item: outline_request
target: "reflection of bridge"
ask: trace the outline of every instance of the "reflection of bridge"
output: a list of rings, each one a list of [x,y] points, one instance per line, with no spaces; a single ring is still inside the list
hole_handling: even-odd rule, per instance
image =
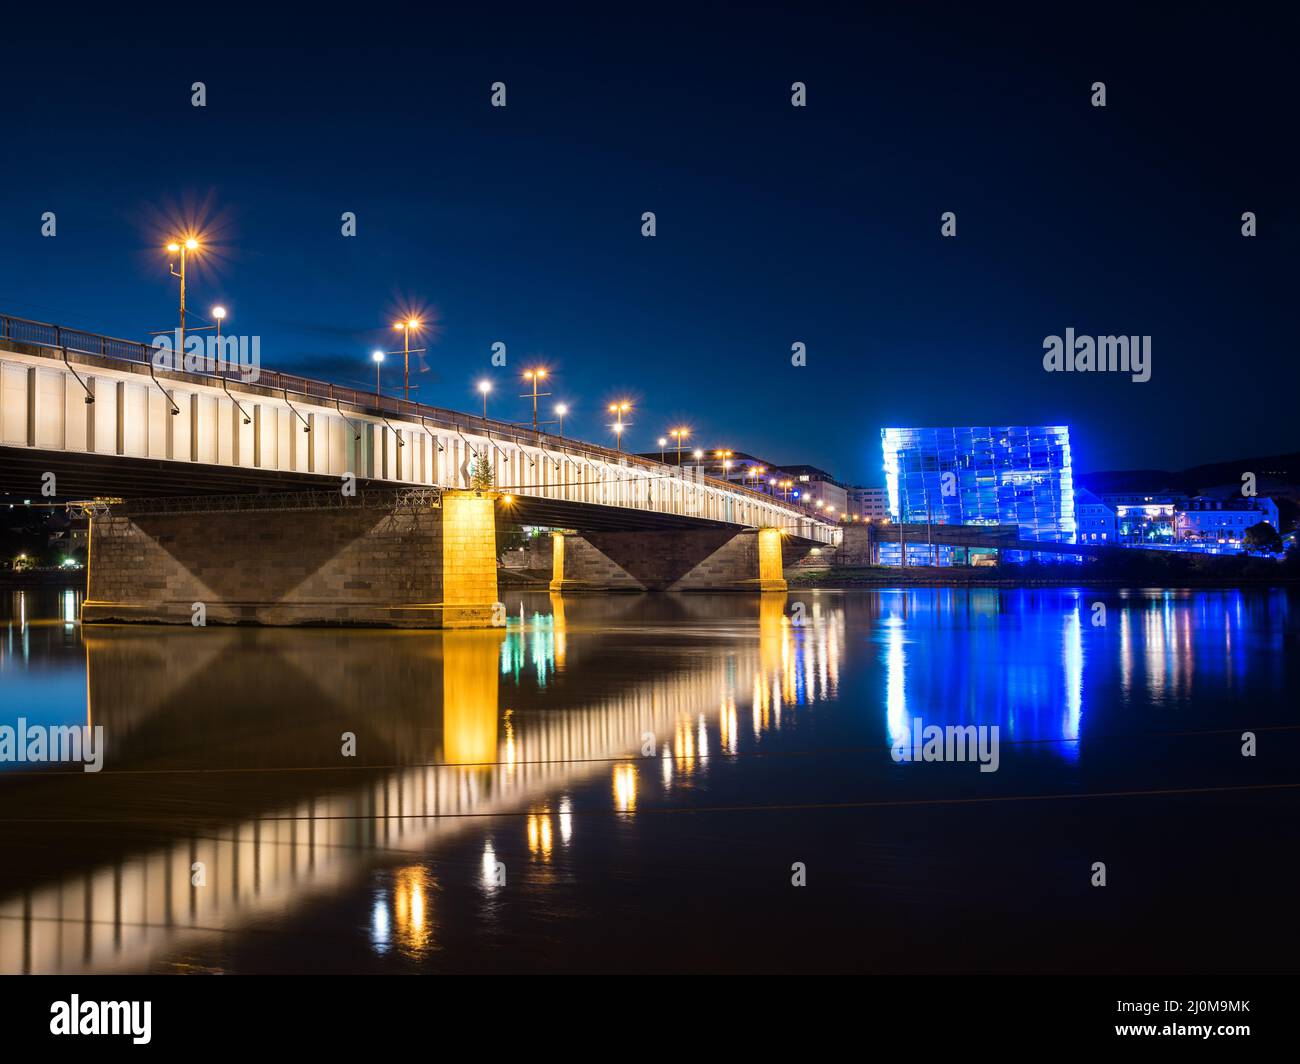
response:
[[[188,621],[193,601],[206,603],[211,621],[390,623],[461,626],[488,623],[495,600],[495,579],[479,579],[495,566],[492,502],[475,493],[473,466],[485,458],[503,502],[502,519],[585,532],[631,532],[660,539],[649,553],[672,556],[664,580],[640,581],[640,587],[779,587],[780,535],[791,546],[835,543],[838,528],[778,499],[686,469],[470,415],[269,371],[246,383],[237,372],[183,372],[155,368],[148,345],[0,315],[0,491],[37,498],[53,473],[58,498],[116,497],[133,500],[181,496],[283,493],[308,489],[339,495],[344,478],[354,474],[359,489],[435,489],[445,499],[442,519],[429,521],[427,548],[436,553],[450,521],[460,559],[430,568],[424,579],[396,586],[369,564],[392,543],[368,541],[376,522],[362,528],[319,508],[298,521],[261,517],[242,505],[237,520],[209,503],[200,534],[188,538],[184,520],[145,530],[140,523],[106,518],[97,524],[101,540],[124,545],[103,555],[108,584],[91,588],[85,620]],[[184,564],[161,576],[121,568],[124,558],[146,552],[149,571],[170,551],[150,549],[191,539],[196,554],[251,526],[282,576],[303,541],[358,547],[348,558],[329,552],[294,573],[285,597],[259,600],[248,588],[270,582],[270,571],[232,583],[216,575],[237,561],[207,558],[203,574]],[[768,547],[749,548],[757,529],[771,533]],[[476,570],[466,582],[450,576],[467,565]],[[335,573],[304,588],[330,562]],[[631,556],[645,554],[645,539]]]
[[[0,972],[104,971],[144,968],[198,936],[230,931],[271,908],[292,906],[357,878],[377,860],[415,857],[485,825],[487,814],[507,814],[540,860],[567,843],[575,825],[565,792],[607,773],[616,810],[635,812],[639,774],[653,772],[666,780],[705,771],[710,753],[735,753],[741,727],[758,734],[779,722],[782,708],[826,698],[836,682],[843,636],[841,615],[818,611],[798,633],[784,619],[784,596],[764,596],[759,604],[757,640],[712,656],[689,652],[656,676],[623,677],[614,669],[599,695],[566,707],[520,713],[516,697],[499,689],[518,639],[560,671],[573,667],[564,603],[556,597],[551,617],[527,630],[374,635],[388,660],[385,675],[406,678],[363,704],[366,718],[395,710],[419,721],[433,657],[441,657],[441,752],[433,763],[360,771],[361,782],[338,783],[340,769],[278,772],[276,763],[253,776],[257,794],[277,801],[256,814],[231,810],[249,787],[231,788],[231,775],[182,772],[185,808],[201,810],[177,822],[130,815],[176,800],[176,777],[106,770],[93,782],[93,808],[113,809],[125,819],[107,838],[134,831],[140,840],[123,855],[95,860],[0,900]],[[198,666],[177,663],[169,673],[141,668],[140,654],[158,655],[157,640],[129,628],[87,638],[90,711],[119,744],[118,769],[155,765],[159,745],[212,766],[227,755],[240,765],[245,739],[236,731],[223,751],[212,739],[227,732],[236,704],[195,738],[189,733],[211,710],[193,705],[200,690],[216,705],[226,698],[199,674],[223,656],[205,652]],[[236,641],[293,658],[285,674],[320,676],[323,698],[336,677],[357,674],[360,687],[378,649],[368,641],[322,632],[209,631],[202,636],[218,651]],[[382,926],[398,939],[421,934],[427,872],[419,865],[401,870],[384,911]],[[40,818],[84,818],[90,791],[82,774],[20,782]],[[350,693],[334,691],[340,703],[313,707],[332,724],[359,713]],[[63,861],[86,862],[81,846],[44,847]],[[337,728],[322,727],[320,738],[337,750]],[[654,757],[641,756],[646,731],[655,735]],[[204,865],[206,886],[192,885],[194,862]],[[28,829],[45,840],[67,826]],[[283,691],[269,690],[267,700],[291,707]],[[261,668],[247,682],[258,685],[273,671]],[[23,794],[10,790],[6,804],[17,807]],[[393,742],[410,745],[400,727]],[[27,867],[22,878],[47,878]],[[268,734],[283,735],[277,717]],[[102,825],[81,827],[105,837]],[[273,760],[294,744],[285,740]]]

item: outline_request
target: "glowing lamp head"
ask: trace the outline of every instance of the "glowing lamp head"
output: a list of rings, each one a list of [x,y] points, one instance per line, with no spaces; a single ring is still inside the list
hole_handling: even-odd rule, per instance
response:
[[[479,381],[478,388],[479,392],[485,395],[489,393],[492,389],[492,385],[490,381]]]
[[[376,363],[381,363],[384,361],[385,355],[383,351],[379,350],[372,351],[372,360]]]
[[[558,415],[563,416],[568,413],[568,408],[567,404],[560,403],[556,407],[556,411]]]
[[[658,445],[662,447],[666,446],[667,442],[667,439],[661,436],[658,440]]]
[[[214,319],[219,321],[225,319],[227,315],[226,307],[221,306],[217,306],[213,308],[212,313]]]
[[[174,253],[180,251],[180,243],[172,242],[167,245],[167,250]]]
[[[187,250],[196,250],[199,246],[198,241],[193,238],[190,238],[185,241],[185,246]]]

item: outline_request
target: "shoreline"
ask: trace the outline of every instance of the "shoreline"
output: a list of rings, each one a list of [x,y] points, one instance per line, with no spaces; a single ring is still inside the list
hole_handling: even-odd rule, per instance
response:
[[[845,569],[841,570],[815,570],[787,575],[789,590],[867,589],[904,586],[917,587],[1066,587],[1093,586],[1179,589],[1261,587],[1293,587],[1300,582],[1300,576],[1281,573],[1274,575],[1147,574],[1098,574],[1079,571],[1059,576],[1037,572],[1014,576],[956,568],[946,568],[939,573],[929,567]]]

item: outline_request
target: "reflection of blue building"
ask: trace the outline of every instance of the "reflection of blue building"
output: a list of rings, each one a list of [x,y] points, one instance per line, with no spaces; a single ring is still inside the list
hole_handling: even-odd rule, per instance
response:
[[[978,426],[943,428],[884,428],[882,438],[889,510],[895,522],[962,524],[1007,524],[1019,526],[1022,538],[1075,543],[1076,528],[1069,429],[1065,426]]]

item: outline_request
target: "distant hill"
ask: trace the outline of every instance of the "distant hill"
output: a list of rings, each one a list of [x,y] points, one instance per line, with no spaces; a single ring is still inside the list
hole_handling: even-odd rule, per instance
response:
[[[1257,479],[1257,494],[1295,498],[1300,495],[1300,452],[1277,455],[1246,458],[1197,466],[1183,471],[1143,470],[1105,471],[1075,475],[1074,481],[1096,494],[1168,490],[1192,495],[1205,493],[1226,485],[1240,486],[1244,472],[1254,473]]]

